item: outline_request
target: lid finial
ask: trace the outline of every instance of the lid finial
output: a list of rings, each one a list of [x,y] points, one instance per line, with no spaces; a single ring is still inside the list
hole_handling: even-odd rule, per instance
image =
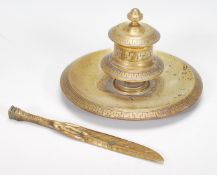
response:
[[[128,14],[127,16],[130,21],[131,21],[133,25],[138,24],[138,22],[142,20],[143,19],[143,15],[140,11],[139,9],[135,8],[133,8]]]

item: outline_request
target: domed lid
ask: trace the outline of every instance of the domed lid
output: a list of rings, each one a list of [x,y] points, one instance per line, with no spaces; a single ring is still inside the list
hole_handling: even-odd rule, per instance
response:
[[[143,14],[136,7],[129,12],[127,16],[128,18],[131,22],[125,22],[121,23],[118,25],[111,28],[108,34],[110,39],[114,42],[127,47],[141,47],[150,46],[157,42],[159,40],[160,36],[159,32],[155,29],[149,25],[145,23],[140,23],[139,21],[143,19]]]

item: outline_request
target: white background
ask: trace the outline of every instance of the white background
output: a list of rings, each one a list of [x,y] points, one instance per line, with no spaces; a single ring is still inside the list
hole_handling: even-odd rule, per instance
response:
[[[53,1],[43,0],[0,0],[0,175],[63,175],[81,174],[108,175],[112,174],[139,175],[194,175],[217,174],[217,82],[217,0],[211,0],[175,0],[136,0],[95,0],[89,1],[57,0]],[[202,77],[204,85],[203,94],[199,102],[189,110],[177,116],[157,121],[142,121],[136,122],[112,120],[93,115],[81,110],[67,101],[62,95],[59,84],[60,75],[64,68],[71,62],[80,56],[96,50],[113,47],[113,43],[107,37],[108,30],[115,25],[126,20],[126,15],[132,7],[138,7],[144,14],[144,21],[155,27],[161,34],[161,39],[154,48],[176,55],[195,67]],[[90,128],[118,136],[146,145],[160,152],[164,157],[166,162],[162,165],[130,157],[75,141],[48,129],[33,124],[8,120],[7,111],[11,104],[20,107],[30,112],[58,120],[72,122]]]

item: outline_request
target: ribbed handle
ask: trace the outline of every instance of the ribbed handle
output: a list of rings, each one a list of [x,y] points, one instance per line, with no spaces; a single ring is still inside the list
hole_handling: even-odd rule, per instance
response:
[[[34,115],[33,115],[22,110],[16,107],[12,106],[11,107],[8,112],[9,118],[12,119],[19,121],[25,121],[35,123],[46,127],[53,128],[53,120],[45,119],[45,118]]]

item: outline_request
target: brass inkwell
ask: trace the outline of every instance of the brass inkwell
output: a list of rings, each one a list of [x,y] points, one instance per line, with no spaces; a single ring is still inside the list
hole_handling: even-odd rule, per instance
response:
[[[173,115],[188,108],[196,102],[201,94],[202,90],[202,82],[197,72],[188,64],[182,60],[176,57],[166,53],[158,51],[153,51],[153,44],[159,40],[160,34],[153,28],[147,24],[140,22],[143,16],[139,10],[135,8],[128,13],[129,22],[124,22],[112,28],[108,33],[109,37],[114,43],[114,50],[102,50],[85,55],[69,65],[64,71],[61,78],[61,87],[66,97],[76,105],[83,109],[98,115],[115,119],[132,120],[141,120],[162,118]]]

